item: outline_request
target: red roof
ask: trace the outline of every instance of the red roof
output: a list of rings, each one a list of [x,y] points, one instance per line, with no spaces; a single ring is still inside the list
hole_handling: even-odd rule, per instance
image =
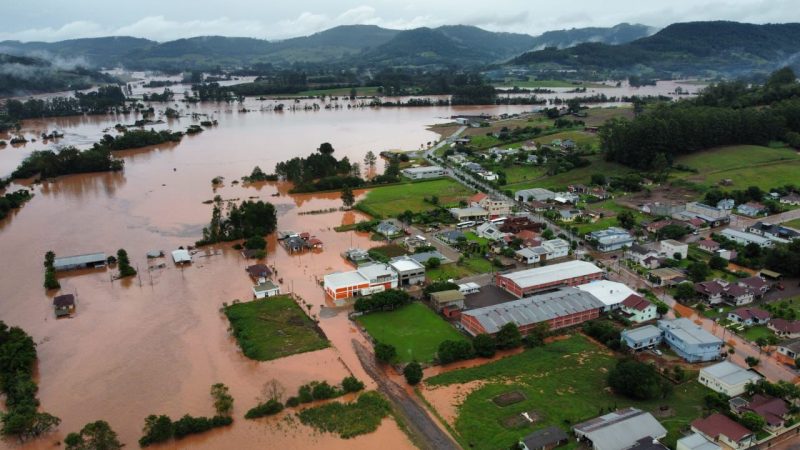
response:
[[[743,307],[730,312],[730,314],[734,314],[744,320],[753,318],[761,321],[770,319],[770,314],[766,311],[762,310],[758,308],[751,308]]]
[[[711,281],[703,282],[696,283],[694,286],[696,291],[699,293],[710,296],[719,295],[725,291],[725,287],[716,280]]]
[[[750,277],[738,280],[739,283],[744,284],[754,289],[761,290],[768,287],[768,283],[764,279],[759,276]]]
[[[738,442],[752,434],[752,432],[740,424],[721,414],[717,413],[702,419],[697,419],[691,423],[692,427],[716,441],[720,435],[726,436],[730,440],[734,442]]]
[[[626,298],[622,303],[624,306],[641,311],[643,311],[652,304],[649,301],[638,295],[632,294]]]
[[[716,249],[720,247],[720,244],[715,241],[709,239],[705,239],[698,242],[698,246],[707,248]]]
[[[781,318],[777,318],[770,321],[771,326],[776,330],[781,333],[786,333],[791,334],[800,333],[800,321],[790,321]]]
[[[746,409],[750,410],[763,417],[770,426],[779,426],[784,422],[783,417],[787,415],[789,411],[787,404],[783,399],[765,396],[758,394],[753,396]]]
[[[477,203],[484,199],[488,197],[488,195],[484,193],[480,192],[479,192],[470,197],[469,200],[470,203]]]
[[[522,240],[533,239],[537,238],[537,233],[531,230],[520,230],[516,235],[516,237]]]

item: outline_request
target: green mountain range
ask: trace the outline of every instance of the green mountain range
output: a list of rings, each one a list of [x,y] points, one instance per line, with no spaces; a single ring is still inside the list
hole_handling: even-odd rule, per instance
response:
[[[509,65],[541,68],[639,72],[649,72],[665,74],[698,75],[711,76],[720,74],[729,75],[742,75],[757,71],[768,72],[785,65],[795,63],[800,52],[800,23],[758,25],[724,21],[674,23],[652,35],[619,45],[612,45],[601,43],[584,43],[565,49],[548,48],[523,54],[509,61]]]

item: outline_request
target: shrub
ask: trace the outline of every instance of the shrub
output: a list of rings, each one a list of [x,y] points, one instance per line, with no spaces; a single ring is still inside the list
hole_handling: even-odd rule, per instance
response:
[[[323,381],[318,383],[312,383],[312,396],[314,400],[323,400],[333,398],[337,396],[337,392],[335,388],[329,385],[326,381]]]
[[[483,333],[477,335],[473,340],[472,344],[476,355],[485,358],[490,358],[494,356],[496,352],[494,339],[488,334]]]
[[[439,346],[437,354],[439,362],[442,364],[446,364],[457,361],[468,359],[474,357],[474,351],[472,345],[466,341],[462,341],[444,340]]]
[[[286,401],[286,406],[289,407],[297,407],[300,403],[300,401],[298,397],[292,396],[293,397],[289,397]]]
[[[280,402],[273,399],[271,399],[266,402],[258,405],[248,410],[244,417],[247,419],[253,419],[270,415],[276,414],[280,412],[284,409],[284,405]]]
[[[356,392],[363,390],[365,386],[363,382],[359,381],[358,379],[353,376],[348,376],[343,379],[342,383],[342,387],[343,391],[347,393]]]
[[[374,347],[376,358],[379,361],[387,363],[394,359],[396,356],[396,349],[393,345],[377,342]]]
[[[171,419],[165,415],[155,416],[157,415],[149,415],[145,420],[145,425],[143,429],[143,435],[139,440],[139,444],[141,447],[145,447],[155,443],[164,442],[170,439],[173,435],[173,425]]]
[[[509,349],[519,347],[522,343],[522,336],[516,324],[509,322],[501,327],[495,336],[495,341],[497,349]]]
[[[405,378],[408,384],[412,385],[416,385],[422,380],[423,374],[422,368],[418,362],[414,361],[406,365],[403,372]]]
[[[211,386],[211,395],[214,400],[214,406],[218,416],[230,416],[233,406],[234,399],[229,393],[229,388],[225,385],[221,383],[217,383]]]
[[[636,361],[631,359],[625,359],[618,362],[617,366],[609,372],[608,379],[609,386],[617,393],[638,400],[652,400],[666,397],[671,391],[671,386],[668,381],[662,378],[654,366]]]

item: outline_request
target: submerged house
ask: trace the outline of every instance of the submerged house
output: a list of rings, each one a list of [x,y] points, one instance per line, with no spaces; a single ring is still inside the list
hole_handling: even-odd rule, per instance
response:
[[[53,299],[53,305],[55,310],[55,314],[56,318],[67,317],[72,315],[75,311],[75,300],[73,294],[67,294],[63,295],[57,296]]]

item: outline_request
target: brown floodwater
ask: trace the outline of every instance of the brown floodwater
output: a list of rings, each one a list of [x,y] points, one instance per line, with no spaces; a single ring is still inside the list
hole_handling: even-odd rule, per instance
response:
[[[279,161],[310,153],[323,142],[332,142],[338,156],[361,162],[367,150],[418,149],[438,137],[425,127],[459,113],[513,113],[531,110],[526,106],[351,109],[271,112],[272,105],[281,101],[247,99],[244,106],[210,103],[198,105],[176,104],[181,111],[218,119],[219,125],[179,143],[117,153],[125,162],[124,172],[65,176],[49,183],[12,185],[10,189],[30,185],[36,197],[0,224],[0,320],[24,328],[38,344],[38,384],[42,408],[64,420],[56,432],[29,443],[0,442],[4,448],[50,448],[69,432],[79,430],[85,423],[100,419],[108,421],[127,445],[135,447],[147,414],[212,415],[210,384],[223,381],[236,399],[234,426],[163,446],[167,448],[307,448],[321,446],[334,449],[411,448],[412,444],[392,419],[386,419],[376,433],[348,440],[317,432],[298,423],[291,413],[256,421],[245,421],[242,414],[255,404],[265,382],[276,378],[291,394],[302,384],[316,379],[337,383],[351,372],[374,389],[352,349],[351,339],[364,339],[349,322],[346,310],[331,307],[318,283],[326,273],[350,268],[339,255],[348,248],[374,246],[367,236],[356,232],[336,233],[332,227],[360,220],[364,216],[354,211],[302,215],[298,213],[340,207],[339,194],[289,195],[286,183],[233,184],[257,165],[269,173]],[[324,251],[291,256],[270,236],[267,263],[277,269],[283,292],[294,292],[310,310],[333,345],[328,349],[260,363],[243,357],[228,332],[228,322],[219,310],[225,302],[250,299],[252,283],[243,270],[249,263],[228,244],[201,249],[190,267],[178,268],[168,259],[147,262],[147,250],[169,251],[195,242],[210,218],[211,206],[203,203],[218,194],[224,199],[256,198],[275,203],[278,210],[278,228],[309,232],[324,241]],[[32,151],[62,145],[88,146],[113,130],[114,123],[131,124],[140,116],[135,114],[60,118],[26,121],[20,133],[37,142],[0,148],[0,177],[8,174]],[[141,275],[125,281],[112,281],[110,270],[74,272],[60,276],[61,292],[77,294],[77,314],[71,319],[54,320],[51,296],[43,290],[43,255],[50,249],[62,256],[100,251],[112,254],[124,247]],[[199,120],[187,116],[151,126],[156,129],[184,129]],[[66,134],[56,142],[39,140],[39,133],[56,129]],[[224,187],[212,189],[211,178],[224,176]],[[148,271],[148,265],[162,262],[166,267]]]

